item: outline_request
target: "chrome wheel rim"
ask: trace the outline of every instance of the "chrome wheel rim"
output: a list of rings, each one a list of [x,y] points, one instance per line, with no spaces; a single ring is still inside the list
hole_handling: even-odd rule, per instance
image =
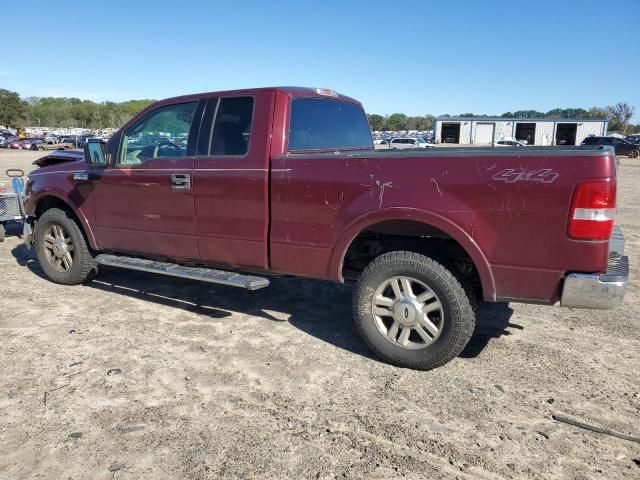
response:
[[[72,240],[70,235],[66,232],[64,228],[58,225],[51,225],[45,233],[44,240],[44,250],[47,261],[54,269],[60,272],[66,272],[70,270],[73,265],[74,249]]]
[[[441,301],[434,291],[424,282],[408,276],[395,276],[382,282],[376,290],[372,302],[372,311],[377,328],[386,339],[395,345],[407,349],[415,350],[425,348],[432,344],[440,335],[444,322],[444,312]]]

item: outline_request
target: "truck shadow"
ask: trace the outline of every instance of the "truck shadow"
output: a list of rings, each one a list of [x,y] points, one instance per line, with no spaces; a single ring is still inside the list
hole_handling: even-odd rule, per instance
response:
[[[345,350],[379,362],[356,333],[351,317],[351,287],[319,280],[273,276],[269,277],[271,283],[268,288],[255,291],[209,284],[170,277],[159,277],[154,274],[102,267],[98,275],[85,285],[91,288],[147,301],[199,314],[212,319],[223,319],[237,313],[280,322],[285,321],[311,336]],[[523,328],[508,321],[514,311],[505,304],[493,304],[481,302],[478,308],[477,326],[472,339],[460,356],[464,358],[473,358],[480,354],[492,339],[509,334],[508,328]],[[22,244],[11,250],[18,263],[40,277],[46,279],[33,253],[28,251]]]
[[[463,358],[472,358],[476,357],[481,353],[491,340],[502,336],[512,335],[508,328],[519,329],[523,329],[523,326],[509,322],[513,313],[513,309],[506,303],[479,302],[477,310],[476,327],[473,335],[466,347],[460,355]]]
[[[100,273],[88,286],[162,304],[167,306],[176,307],[213,318],[220,319],[236,314],[248,315],[276,322],[286,322],[312,336],[341,348],[374,359],[355,331],[351,319],[350,299],[352,290],[347,286],[322,281],[288,277],[269,276],[270,286],[264,289],[252,291],[231,287],[221,286],[168,277],[159,278],[153,274],[100,267]]]

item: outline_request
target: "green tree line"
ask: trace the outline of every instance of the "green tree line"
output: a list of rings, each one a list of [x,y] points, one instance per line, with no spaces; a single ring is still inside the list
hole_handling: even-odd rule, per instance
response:
[[[534,110],[524,110],[503,113],[500,117],[507,118],[603,118],[609,120],[608,130],[622,132],[627,134],[640,132],[640,124],[633,125],[629,123],[635,112],[635,108],[624,102],[620,102],[613,106],[601,107],[593,107],[588,110],[581,108],[556,108],[546,112],[541,112]],[[410,116],[400,113],[395,113],[390,115],[368,114],[369,122],[372,130],[377,131],[417,130],[422,131],[432,129],[435,117],[429,114],[422,116]],[[490,115],[469,113],[461,113],[459,117],[490,117]],[[452,115],[441,115],[446,118]]]
[[[96,129],[111,127],[119,127],[155,100],[150,99],[132,100],[121,102],[95,102],[76,98],[58,97],[29,97],[23,100],[18,93],[0,88],[0,125],[15,127],[28,126],[73,127]],[[550,117],[571,118],[606,118],[609,122],[609,130],[630,133],[640,132],[640,124],[634,125],[629,123],[636,109],[623,101],[615,105],[604,107],[594,107],[588,110],[580,108],[556,108],[544,113],[534,110],[523,110],[512,112],[505,112],[501,117],[528,118],[546,118]],[[410,116],[400,113],[388,115],[368,114],[370,125],[373,131],[424,130],[432,130],[435,117],[429,114],[422,116]],[[469,113],[464,113],[459,116],[488,116]]]
[[[56,97],[30,97],[23,100],[18,93],[0,88],[0,125],[12,127],[35,126],[62,127],[74,127],[96,129],[111,127],[119,127],[155,100],[150,99],[136,100],[131,100],[123,102],[95,102],[76,98]]]

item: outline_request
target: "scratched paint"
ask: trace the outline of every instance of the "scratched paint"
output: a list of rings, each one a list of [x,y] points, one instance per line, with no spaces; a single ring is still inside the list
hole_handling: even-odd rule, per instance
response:
[[[434,183],[435,187],[437,191],[440,195],[441,196],[443,196],[443,194],[439,187],[439,185],[436,179],[435,178],[431,178],[431,182]]]

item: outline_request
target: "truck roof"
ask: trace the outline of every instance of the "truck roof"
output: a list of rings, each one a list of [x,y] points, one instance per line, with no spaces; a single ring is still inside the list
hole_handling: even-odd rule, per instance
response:
[[[327,98],[350,102],[362,106],[361,102],[355,99],[326,88],[297,87],[295,86],[282,86],[278,87],[267,87],[218,91],[204,92],[173,97],[160,100],[154,104],[163,103],[173,103],[176,101],[185,101],[194,100],[202,96],[219,95],[250,95],[255,92],[264,91],[279,91],[286,94],[291,98]]]

